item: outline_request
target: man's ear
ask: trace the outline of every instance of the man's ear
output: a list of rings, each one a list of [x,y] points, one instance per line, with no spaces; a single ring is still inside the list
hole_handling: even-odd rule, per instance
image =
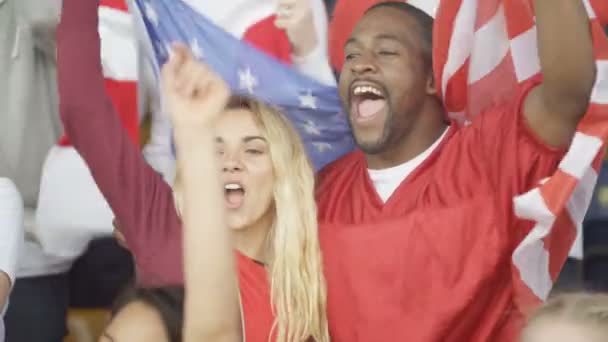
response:
[[[432,69],[427,73],[426,88],[426,93],[429,95],[437,95],[437,91],[435,79]]]

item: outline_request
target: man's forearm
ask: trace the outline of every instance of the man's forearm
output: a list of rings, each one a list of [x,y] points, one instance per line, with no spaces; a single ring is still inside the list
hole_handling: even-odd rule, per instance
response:
[[[595,79],[596,70],[595,66],[592,40],[588,17],[582,0],[533,0],[537,22],[539,54],[543,78],[543,99],[546,105],[558,115],[572,115],[576,119],[584,114]]]

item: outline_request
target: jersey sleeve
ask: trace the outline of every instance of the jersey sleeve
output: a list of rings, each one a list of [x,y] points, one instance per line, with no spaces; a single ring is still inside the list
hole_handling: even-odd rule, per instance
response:
[[[480,164],[489,179],[491,185],[501,201],[510,212],[513,197],[526,192],[539,184],[544,179],[551,176],[556,170],[567,149],[551,147],[543,142],[530,127],[523,113],[523,102],[532,89],[541,83],[541,78],[537,77],[521,85],[516,95],[512,100],[500,102],[484,112],[468,126],[464,130],[464,140],[468,151],[479,156],[482,160]]]

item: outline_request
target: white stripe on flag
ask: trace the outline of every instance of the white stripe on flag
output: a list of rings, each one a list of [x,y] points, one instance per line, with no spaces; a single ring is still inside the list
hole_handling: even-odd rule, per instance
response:
[[[450,39],[450,45],[448,55],[442,77],[442,93],[446,95],[446,90],[450,79],[466,61],[470,54],[474,39],[474,27],[477,5],[477,0],[463,0],[456,16],[452,35]]]
[[[522,280],[531,290],[536,296],[543,300],[547,298],[552,288],[553,284],[549,271],[549,254],[545,247],[542,239],[550,232],[551,225],[537,223],[530,233],[526,237],[515,250],[512,257],[513,262],[515,266],[519,271]]]
[[[602,147],[602,140],[594,136],[591,136],[580,132],[576,132],[569,149],[567,153],[564,157],[559,166],[560,169],[571,176],[581,179],[583,176],[591,166],[593,160]]]
[[[522,82],[526,80],[540,72],[540,61],[538,56],[537,35],[536,27],[534,25],[531,29],[519,35],[511,40],[511,51],[516,77],[519,82]]]
[[[554,222],[555,218],[554,214],[549,209],[546,205],[539,188],[535,188],[524,194],[516,196],[513,200],[514,204],[514,211],[516,216],[521,219],[537,221],[546,225],[550,225]]]
[[[608,60],[601,60],[596,63],[597,69],[596,78],[596,82],[593,88],[591,96],[591,102],[604,105],[608,104]]]
[[[592,200],[596,183],[597,183],[598,175],[594,168],[590,166],[577,184],[574,191],[567,204],[569,214],[575,224],[581,224],[583,221]]]
[[[469,84],[474,83],[492,72],[501,62],[505,57],[509,50],[509,42],[508,35],[506,31],[506,25],[503,5],[500,4],[494,16],[483,26],[475,33],[474,44],[472,52],[468,80]]]
[[[514,251],[512,258],[515,267],[519,270],[522,280],[532,291],[536,296],[542,299],[546,299],[553,285],[549,271],[549,254],[545,247],[542,239],[549,234],[556,218],[546,205],[539,189],[535,188],[527,193],[514,198],[514,207],[516,216],[520,218],[536,221],[535,226]]]
[[[439,5],[439,1],[437,0],[407,0],[408,4],[412,5],[420,9],[426,13],[430,16],[434,18],[436,17],[437,10]]]
[[[589,19],[595,19],[596,17],[596,15],[590,2],[590,0],[583,0],[583,2],[584,4],[589,17],[591,18]]]
[[[132,19],[130,13],[103,6],[99,8],[99,32],[101,40],[101,57],[104,76],[107,78],[119,81],[136,81],[138,68],[137,65],[137,52]]]
[[[575,257],[579,259],[583,259],[582,230],[582,223],[591,202],[598,176],[596,171],[591,167],[589,167],[577,185],[572,195],[568,201],[566,207],[571,219],[575,224],[577,236],[569,256]]]

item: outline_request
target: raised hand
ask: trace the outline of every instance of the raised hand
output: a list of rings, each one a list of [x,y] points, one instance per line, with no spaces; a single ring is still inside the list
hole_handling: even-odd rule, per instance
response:
[[[196,60],[187,48],[180,44],[174,44],[170,59],[162,68],[162,90],[167,109],[172,120],[175,129],[194,129],[211,127],[216,119],[223,111],[230,95],[230,90],[223,80],[206,65]]]
[[[318,43],[317,34],[314,22],[314,16],[311,4],[311,0],[279,0],[276,15],[275,25],[279,28],[285,30],[292,46],[292,53],[297,56],[304,57],[314,50]]]

